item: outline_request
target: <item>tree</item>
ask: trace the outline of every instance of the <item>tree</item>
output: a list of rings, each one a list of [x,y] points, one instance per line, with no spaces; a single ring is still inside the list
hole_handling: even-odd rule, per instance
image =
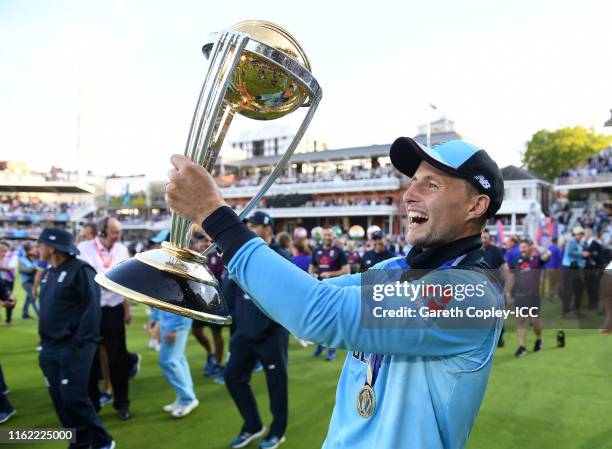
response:
[[[541,130],[537,131],[527,143],[526,151],[522,155],[522,160],[528,169],[551,182],[563,171],[577,167],[581,162],[585,161],[591,156],[607,148],[612,145],[612,136],[595,133],[593,129],[588,129],[580,126],[562,128],[555,131]]]

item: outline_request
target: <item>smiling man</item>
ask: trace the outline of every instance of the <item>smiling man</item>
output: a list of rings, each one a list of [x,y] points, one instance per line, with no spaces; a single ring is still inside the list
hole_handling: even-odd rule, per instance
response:
[[[486,310],[503,308],[503,295],[492,276],[486,274],[487,266],[483,258],[480,233],[487,219],[499,209],[503,198],[503,179],[497,166],[487,153],[463,141],[452,141],[429,149],[408,138],[398,138],[389,152],[393,165],[411,179],[404,195],[408,218],[407,242],[413,246],[408,255],[384,261],[365,273],[341,276],[319,282],[280,257],[244,226],[235,213],[225,203],[209,174],[183,156],[174,155],[166,189],[170,207],[193,222],[201,223],[223,252],[223,260],[232,276],[266,314],[301,338],[349,351],[338,384],[335,405],[324,448],[436,449],[441,448],[455,449],[464,447],[482,401],[490,373],[492,358],[502,324],[499,318],[459,321],[455,318],[423,318],[413,312],[392,324],[363,319],[368,313],[367,277],[382,272],[399,271],[410,282],[435,284],[452,280],[457,285],[479,283],[484,293],[476,299],[418,297],[412,302],[399,297],[406,308],[440,309],[454,307],[465,311],[467,307]]]

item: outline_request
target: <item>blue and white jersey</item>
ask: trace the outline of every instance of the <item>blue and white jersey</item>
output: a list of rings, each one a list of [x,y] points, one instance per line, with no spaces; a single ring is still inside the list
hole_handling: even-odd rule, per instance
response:
[[[493,355],[502,325],[502,319],[494,316],[479,326],[445,326],[443,317],[434,323],[414,318],[409,326],[369,328],[362,323],[362,274],[346,275],[320,282],[275,254],[260,238],[248,241],[237,251],[228,264],[230,274],[265,312],[298,337],[336,348],[349,350],[338,384],[335,404],[324,448],[377,449],[455,449],[464,447],[483,399],[491,368]],[[369,354],[384,354],[374,387],[377,405],[373,416],[362,418],[357,409],[357,397],[366,380]],[[486,285],[483,297],[469,305],[482,310],[503,310],[502,296],[496,285],[481,272],[467,270],[460,275],[467,282],[481,282]],[[403,258],[394,258],[381,263],[373,268],[402,270]],[[435,281],[436,276],[442,276],[443,270],[433,270],[422,278]],[[407,307],[416,308],[422,301],[406,301]]]

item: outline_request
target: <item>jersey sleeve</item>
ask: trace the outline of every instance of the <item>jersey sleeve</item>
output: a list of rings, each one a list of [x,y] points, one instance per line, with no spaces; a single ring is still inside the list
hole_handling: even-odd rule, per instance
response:
[[[354,276],[341,276],[338,282],[321,282],[310,276],[269,249],[262,239],[257,238],[248,241],[237,251],[229,262],[228,269],[237,282],[251,295],[253,301],[267,314],[297,336],[333,347],[382,354],[437,356],[453,355],[473,351],[481,348],[485,339],[495,328],[497,322],[489,320],[484,325],[476,327],[469,323],[460,324],[459,330],[443,320],[435,323],[423,319],[405,320],[408,326],[373,328],[362,322],[362,278]],[[476,308],[496,307],[496,299],[490,287],[484,300],[473,303]],[[407,301],[407,306],[417,310],[419,303]]]

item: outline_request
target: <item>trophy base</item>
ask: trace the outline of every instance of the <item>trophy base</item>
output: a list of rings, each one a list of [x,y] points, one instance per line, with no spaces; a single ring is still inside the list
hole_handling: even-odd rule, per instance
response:
[[[205,266],[195,261],[178,258],[176,248],[167,248],[171,245],[165,245],[163,249],[153,250],[137,254],[135,258],[126,260],[104,273],[97,274],[95,280],[102,286],[114,292],[152,307],[199,320],[221,325],[231,324],[231,317],[220,292],[218,282]]]

